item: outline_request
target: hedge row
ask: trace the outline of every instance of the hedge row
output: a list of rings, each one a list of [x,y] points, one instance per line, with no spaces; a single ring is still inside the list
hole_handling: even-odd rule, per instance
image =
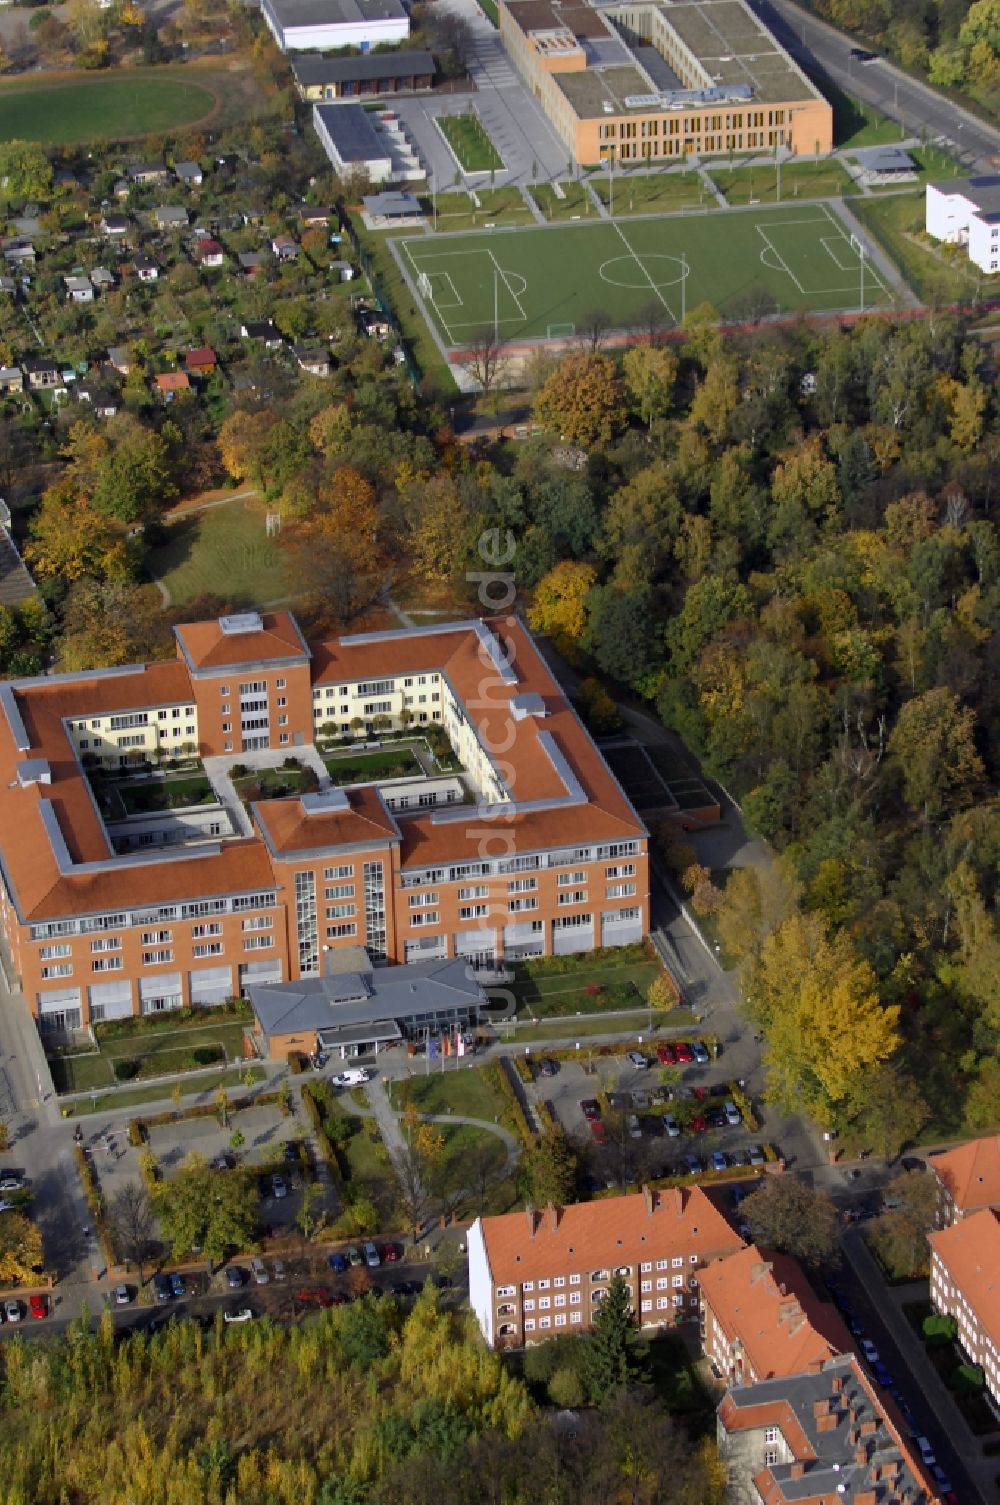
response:
[[[325,1118],[310,1086],[304,1084],[301,1094],[304,1109],[315,1133],[320,1152],[330,1169],[332,1178],[343,1202],[347,1202],[346,1183],[348,1179],[346,1167],[342,1164],[337,1146],[330,1139],[326,1129]]]
[[[759,1132],[760,1124],[754,1111],[750,1097],[736,1082],[730,1082],[730,1089],[731,1099],[742,1114],[745,1126],[752,1132]]]
[[[525,1147],[530,1147],[536,1136],[525,1114],[512,1081],[505,1066],[506,1058],[502,1058],[484,1068],[484,1080],[498,1095],[502,1102],[500,1118],[503,1124],[509,1131],[519,1137]]]
[[[74,1154],[85,1197],[99,1241],[106,1266],[110,1268],[118,1263],[117,1256],[105,1221],[104,1210],[104,1201],[99,1182],[90,1158],[83,1146],[74,1145]]]
[[[214,1102],[199,1104],[186,1108],[167,1111],[130,1122],[137,1124],[137,1131],[144,1136],[142,1143],[148,1136],[149,1126],[159,1126],[189,1119],[218,1116],[219,1112],[218,1103]],[[286,1108],[281,1092],[267,1092],[255,1096],[229,1099],[227,1112],[236,1113],[252,1107],[278,1105],[287,1114],[291,1110]]]
[[[543,1133],[551,1131],[559,1127],[549,1103],[540,1099],[535,1105],[535,1114]]]

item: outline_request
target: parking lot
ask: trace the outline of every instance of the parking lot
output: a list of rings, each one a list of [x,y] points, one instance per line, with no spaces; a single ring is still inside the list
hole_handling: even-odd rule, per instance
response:
[[[669,1060],[679,1044],[694,1046],[694,1041],[667,1046],[663,1062],[652,1050],[635,1058],[581,1054],[582,1059],[547,1063],[545,1056],[535,1063],[535,1080],[525,1089],[529,1100],[544,1101],[580,1150],[588,1175],[596,1187],[633,1181],[643,1176],[698,1175],[705,1171],[760,1167],[764,1161],[763,1144],[774,1142],[776,1123],[764,1116],[758,1130],[748,1128],[735,1101],[723,1059],[684,1060]],[[756,1115],[765,1112],[758,1103],[753,1104]]]

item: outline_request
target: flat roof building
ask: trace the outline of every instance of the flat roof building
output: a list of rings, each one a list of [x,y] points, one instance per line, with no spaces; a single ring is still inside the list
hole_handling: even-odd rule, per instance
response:
[[[925,227],[928,234],[938,240],[966,246],[970,259],[982,272],[993,273],[1000,271],[1000,175],[984,175],[962,179],[952,179],[927,184],[925,202]]]
[[[363,170],[373,185],[388,181],[392,174],[392,158],[390,149],[373,124],[363,106],[357,103],[338,105],[315,104],[313,108],[314,127],[331,163],[339,175]]]
[[[802,155],[832,150],[832,109],[819,92],[742,0],[646,0],[637,4],[591,5],[582,0],[498,0],[501,39],[515,66],[577,162],[586,165],[660,163],[735,151],[786,149]]]
[[[29,1006],[43,1032],[75,1031],[95,1021],[225,1000],[258,985],[321,977],[327,949],[363,946],[373,963],[435,963],[463,957],[474,975],[494,977],[509,959],[632,943],[648,932],[647,831],[520,624],[508,616],[307,643],[289,611],[267,611],[177,626],[175,660],[0,683],[0,924]],[[331,742],[374,736],[377,728],[447,737],[461,773],[444,779],[425,744],[423,777],[407,773],[404,795],[376,775],[340,787]],[[162,764],[200,760],[185,776],[204,783],[194,808],[149,808]],[[270,788],[260,772],[282,768],[292,758],[296,791]]]
[[[373,97],[431,89],[436,66],[431,53],[423,49],[352,56],[330,57],[309,54],[296,57],[291,66],[300,98],[310,102]]]
[[[282,52],[335,49],[356,46],[366,53],[372,46],[404,42],[409,35],[409,18],[401,0],[261,0],[262,15]]]

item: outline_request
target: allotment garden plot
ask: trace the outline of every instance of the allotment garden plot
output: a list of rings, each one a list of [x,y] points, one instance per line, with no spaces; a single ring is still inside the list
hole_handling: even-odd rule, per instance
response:
[[[597,310],[604,311],[620,329],[642,325],[655,307],[668,324],[680,324],[686,311],[708,300],[723,312],[738,315],[756,295],[766,295],[779,312],[856,310],[861,298],[862,264],[849,230],[828,204],[812,203],[736,209],[723,213],[520,229],[515,232],[405,238],[394,244],[429,318],[449,346],[460,347],[495,329],[504,340],[568,337],[580,330]],[[884,305],[892,300],[889,291],[866,255],[863,268],[865,307]]]

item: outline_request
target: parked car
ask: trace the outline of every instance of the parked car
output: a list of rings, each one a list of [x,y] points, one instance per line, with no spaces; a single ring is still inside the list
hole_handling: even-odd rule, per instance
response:
[[[675,1049],[676,1049],[677,1062],[681,1064],[689,1064],[693,1062],[694,1057],[691,1045],[687,1042],[682,1041],[676,1043]]]
[[[320,1070],[326,1065],[329,1058],[328,1053],[321,1050],[316,1050],[309,1058],[310,1064],[314,1070]]]
[[[589,1121],[590,1132],[595,1143],[599,1146],[606,1146],[608,1142],[608,1136],[605,1127],[601,1121],[598,1119]]]
[[[347,1252],[347,1259],[349,1264],[353,1267],[359,1267],[363,1265],[364,1261],[361,1252],[356,1246],[351,1246]]]
[[[675,1117],[671,1115],[665,1115],[663,1119],[663,1126],[665,1135],[670,1139],[680,1137],[681,1133],[681,1129],[679,1124]]]
[[[381,1258],[378,1248],[374,1243],[369,1241],[364,1243],[363,1247],[364,1263],[370,1268],[376,1268],[380,1266],[381,1262]]]
[[[225,1273],[227,1284],[230,1290],[234,1290],[241,1289],[245,1280],[244,1272],[241,1267],[234,1265],[226,1267]]]
[[[3,1311],[6,1322],[11,1323],[20,1323],[22,1316],[22,1310],[21,1303],[15,1299],[9,1299],[4,1304]]]
[[[860,1342],[860,1346],[865,1359],[869,1365],[876,1365],[879,1361],[879,1356],[878,1351],[874,1343],[868,1337],[861,1337]]]
[[[272,1270],[274,1281],[284,1281],[287,1277],[287,1270],[284,1261],[280,1259],[274,1259],[272,1262]]]
[[[884,1388],[889,1389],[893,1383],[893,1377],[891,1373],[883,1362],[880,1361],[872,1365],[872,1371],[876,1382]]]
[[[339,1275],[346,1273],[348,1266],[348,1262],[344,1254],[339,1252],[334,1252],[329,1257],[328,1262],[332,1270]]]
[[[630,1137],[638,1139],[642,1137],[642,1130],[640,1121],[637,1115],[633,1114],[628,1114],[626,1118],[626,1127]]]
[[[699,1041],[693,1041],[691,1047],[695,1062],[702,1065],[709,1063],[710,1059],[709,1052],[703,1042]]]
[[[288,1184],[282,1175],[276,1174],[272,1177],[273,1193],[274,1197],[277,1201],[288,1197]]]
[[[663,1043],[658,1046],[656,1052],[659,1063],[666,1066],[675,1065],[677,1062],[677,1053],[673,1045],[669,1043]]]
[[[153,1276],[154,1297],[157,1302],[168,1302],[174,1294],[170,1278],[166,1274],[158,1273]]]
[[[712,1152],[711,1159],[712,1169],[716,1171],[724,1171],[727,1167],[727,1158],[724,1152],[717,1150]]]
[[[330,1079],[332,1085],[339,1088],[351,1087],[363,1084],[371,1080],[373,1073],[367,1068],[349,1068],[343,1072],[333,1075]]]
[[[211,1163],[211,1169],[218,1171],[224,1171],[231,1168],[230,1157],[226,1154],[220,1154],[213,1159]]]
[[[701,1159],[697,1156],[692,1154],[685,1157],[685,1167],[688,1174],[695,1175],[702,1173],[704,1168]]]
[[[707,1121],[703,1115],[696,1115],[690,1120],[689,1127],[692,1132],[697,1133],[702,1133],[706,1132],[708,1126]]]
[[[747,1167],[749,1163],[747,1153],[738,1149],[730,1152],[730,1162],[733,1167]]]
[[[255,1257],[250,1260],[250,1268],[253,1282],[259,1285],[267,1284],[269,1280],[269,1275],[263,1260],[259,1257]]]
[[[593,1122],[600,1119],[600,1107],[596,1100],[590,1099],[580,1101],[580,1109],[585,1119],[589,1122]]]
[[[710,1107],[707,1112],[707,1118],[711,1127],[716,1128],[723,1128],[727,1126],[727,1118],[722,1108],[716,1107]]]
[[[928,1438],[922,1434],[918,1434],[914,1439],[922,1460],[926,1467],[933,1468],[936,1463],[936,1456],[932,1446]]]
[[[20,1172],[9,1170],[0,1171],[0,1191],[6,1192],[22,1190],[24,1186],[24,1178]]]
[[[631,1102],[634,1109],[639,1112],[643,1112],[648,1111],[651,1105],[651,1098],[648,1092],[641,1090],[636,1090],[631,1093]]]
[[[32,1317],[36,1319],[42,1319],[47,1317],[49,1312],[48,1303],[48,1299],[43,1295],[37,1293],[30,1296],[29,1301],[29,1308]]]
[[[286,1162],[292,1164],[297,1164],[300,1159],[300,1148],[297,1142],[292,1141],[288,1141],[283,1144],[283,1157]]]
[[[739,1126],[742,1121],[742,1116],[740,1110],[733,1101],[728,1100],[724,1103],[723,1108],[727,1124],[733,1127]]]
[[[130,1290],[126,1285],[122,1284],[114,1287],[113,1298],[115,1306],[126,1306],[131,1303],[132,1297]]]
[[[382,1261],[387,1264],[391,1263],[395,1263],[399,1260],[400,1254],[398,1246],[393,1243],[388,1243],[382,1247],[381,1253]]]
[[[649,1066],[649,1060],[644,1054],[636,1050],[631,1050],[626,1053],[626,1060],[636,1069],[647,1069]]]
[[[852,60],[857,61],[865,65],[878,61],[879,55],[875,52],[857,47],[852,47],[849,54]]]
[[[247,1306],[232,1308],[225,1310],[222,1318],[226,1324],[241,1323],[253,1320],[254,1316],[253,1310]]]
[[[756,1167],[765,1165],[765,1157],[761,1146],[755,1144],[749,1146],[747,1151],[750,1167]]]
[[[543,1057],[537,1061],[537,1069],[540,1076],[547,1078],[554,1077],[557,1071],[557,1063],[549,1058]]]

